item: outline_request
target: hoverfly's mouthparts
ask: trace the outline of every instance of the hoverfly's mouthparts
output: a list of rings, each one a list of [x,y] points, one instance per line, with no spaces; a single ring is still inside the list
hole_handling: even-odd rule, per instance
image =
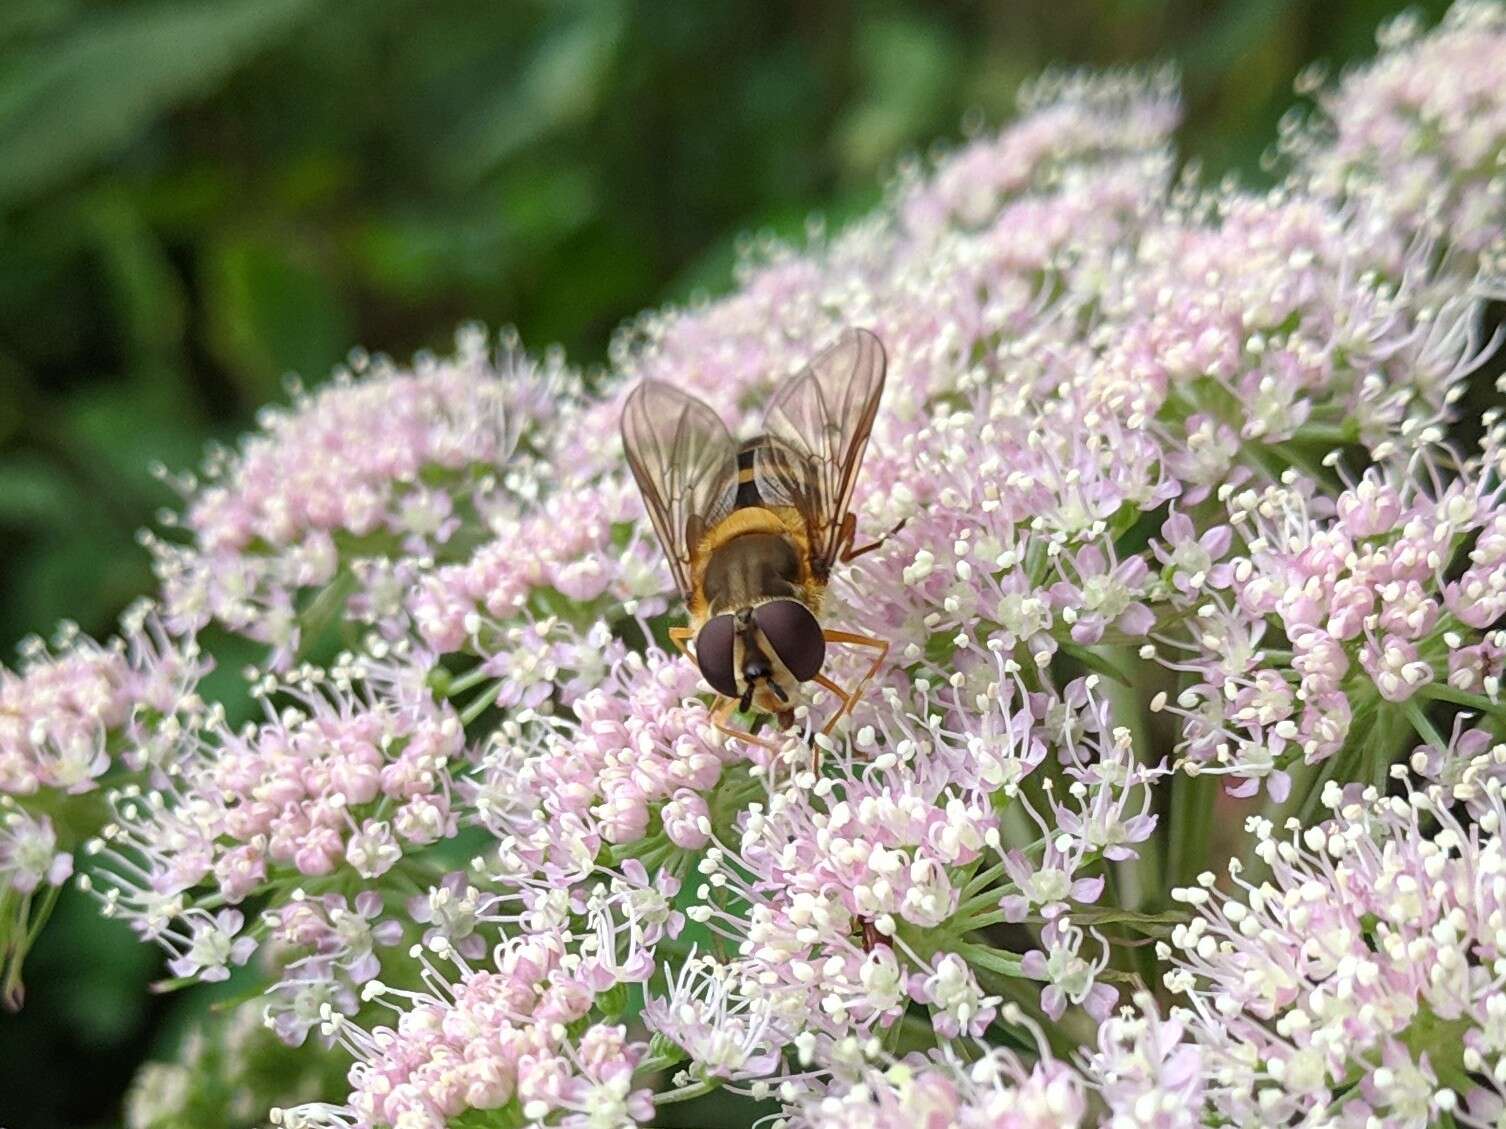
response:
[[[777,681],[771,679],[767,682],[770,688],[782,703],[788,704],[790,700],[788,695],[782,686],[779,685]]]
[[[755,689],[755,684],[752,682],[748,682],[739,702],[739,708],[742,713],[748,713],[751,707],[753,694]]]
[[[749,710],[757,684],[761,681],[773,685],[772,665],[760,648],[751,611],[746,609],[736,614],[735,621],[743,641],[744,655],[742,674],[745,687],[741,707],[745,714]]]

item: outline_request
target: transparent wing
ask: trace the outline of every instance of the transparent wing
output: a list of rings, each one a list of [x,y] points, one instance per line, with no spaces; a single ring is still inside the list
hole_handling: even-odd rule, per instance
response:
[[[829,572],[840,550],[841,531],[884,387],[886,358],[880,340],[867,330],[852,328],[776,391],[765,418],[765,431],[775,441],[755,451],[754,471],[760,494],[771,503],[795,506],[803,514],[809,533],[814,566],[822,576]]]
[[[630,395],[623,409],[621,428],[625,454],[682,596],[689,602],[692,595],[693,555],[704,531],[732,512],[738,478],[736,446],[718,414],[705,403],[665,383],[649,380],[640,384]]]

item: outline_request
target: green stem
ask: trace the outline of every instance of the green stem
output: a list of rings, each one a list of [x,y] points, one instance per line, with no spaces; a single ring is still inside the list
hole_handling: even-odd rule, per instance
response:
[[[965,917],[977,911],[982,911],[986,912],[997,905],[1006,892],[1016,889],[1013,882],[987,889],[978,894],[964,900],[959,904],[957,912],[958,916]]]
[[[468,725],[488,709],[495,701],[500,694],[503,684],[499,681],[490,686],[464,708],[460,714],[462,725]]]
[[[1015,978],[1024,978],[1019,957],[1006,955],[986,945],[964,941],[956,944],[952,949],[972,967],[986,969],[998,975]]]
[[[62,890],[62,885],[48,887],[43,897],[40,907],[36,910],[31,924],[25,935],[22,952],[27,952],[34,944],[51,915]]]
[[[1415,699],[1410,699],[1403,704],[1402,711],[1413,728],[1420,737],[1440,752],[1447,753],[1448,745],[1428,719],[1420,706]]]
[[[0,953],[0,1005],[9,1010],[19,1010],[22,1001],[21,970],[27,950],[26,939],[28,928],[29,896],[21,894],[12,887],[7,886],[0,893],[0,925],[5,925],[7,935],[14,929],[13,939],[7,937]]]
[[[968,880],[962,891],[960,896],[963,906],[967,905],[970,900],[988,893],[990,884],[1005,872],[1005,864],[1001,861],[976,874]]]
[[[652,1052],[639,1062],[634,1074],[651,1075],[667,1070],[684,1062],[687,1056],[683,1050],[677,1046],[670,1045],[667,1049]]]
[[[1358,434],[1358,428],[1353,423],[1325,424],[1308,422],[1302,425],[1293,436],[1294,440],[1320,443],[1331,446],[1352,443],[1356,441]]]
[[[1169,896],[1170,888],[1191,885],[1208,868],[1214,809],[1217,799],[1218,777],[1177,771],[1171,782],[1171,803],[1167,865],[1168,882],[1165,894]]]
[[[1432,683],[1422,688],[1419,694],[1432,700],[1439,700],[1498,715],[1506,715],[1506,702],[1495,701],[1482,695],[1460,690],[1443,683]]]
[[[720,1087],[721,1079],[709,1079],[677,1090],[654,1095],[653,1100],[656,1107],[691,1100],[705,1095]]]
[[[953,919],[947,924],[961,932],[971,932],[991,925],[1003,923],[1007,918],[1003,911],[998,909],[987,912],[967,915]]]
[[[496,677],[486,670],[484,664],[477,666],[448,682],[445,689],[446,696],[453,696],[468,690],[489,678]]]

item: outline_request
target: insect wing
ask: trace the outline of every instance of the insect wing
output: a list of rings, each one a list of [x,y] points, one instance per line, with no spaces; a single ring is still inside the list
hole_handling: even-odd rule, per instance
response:
[[[775,441],[756,450],[754,468],[760,494],[774,503],[794,506],[803,514],[809,534],[814,566],[821,575],[828,574],[840,550],[841,530],[883,391],[886,360],[882,344],[870,331],[852,328],[776,391],[765,418],[765,431]]]
[[[691,600],[695,550],[702,534],[732,511],[738,476],[735,444],[720,417],[705,403],[665,383],[647,379],[631,393],[623,409],[621,428],[626,457],[684,600]]]

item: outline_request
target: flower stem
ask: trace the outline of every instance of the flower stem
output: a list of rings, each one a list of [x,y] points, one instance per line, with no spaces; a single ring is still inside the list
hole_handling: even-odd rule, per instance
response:
[[[964,907],[972,898],[988,893],[989,885],[1005,872],[1005,864],[1001,861],[975,874],[968,880],[961,893],[960,898]]]
[[[29,929],[27,930],[23,944],[23,952],[28,950],[34,944],[51,915],[62,890],[61,884],[48,887],[42,898],[40,906],[34,911]]]
[[[1198,875],[1209,868],[1209,851],[1212,834],[1214,808],[1217,802],[1218,778],[1207,775],[1195,775],[1179,770],[1171,780],[1171,807],[1168,832],[1167,888],[1163,893],[1169,897],[1171,887],[1191,885]]]
[[[1506,702],[1495,701],[1485,696],[1457,689],[1444,683],[1431,683],[1420,690],[1421,695],[1432,700],[1439,700],[1498,715],[1506,715]]]
[[[953,921],[953,925],[961,932],[970,932],[991,925],[1003,923],[1008,919],[1003,911],[995,909],[991,911],[965,915]]]
[[[957,943],[954,947],[954,951],[972,966],[988,970],[998,975],[1015,978],[1024,978],[1020,958],[1004,954],[986,945],[966,941]]]
[[[462,710],[460,716],[462,725],[468,725],[488,709],[496,700],[502,690],[502,683],[499,681],[490,686]]]
[[[1404,704],[1403,711],[1408,721],[1419,736],[1441,753],[1447,753],[1448,745],[1428,719],[1422,707],[1413,698]]]
[[[492,676],[486,669],[485,664],[481,664],[450,680],[445,687],[445,696],[453,696],[470,689],[481,682]]]
[[[638,1063],[634,1073],[646,1075],[658,1073],[676,1066],[685,1061],[687,1056],[683,1050],[673,1044],[668,1044],[664,1049],[654,1050]]]
[[[720,1087],[722,1083],[720,1079],[708,1079],[683,1088],[653,1095],[654,1105],[659,1106],[691,1100],[705,1095]]]

